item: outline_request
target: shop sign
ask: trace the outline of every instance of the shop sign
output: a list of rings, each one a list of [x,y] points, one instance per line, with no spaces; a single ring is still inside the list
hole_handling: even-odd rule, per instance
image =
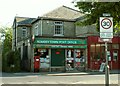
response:
[[[44,39],[36,38],[34,44],[87,44],[86,40],[69,40],[55,39]]]
[[[35,47],[33,48],[75,48],[73,49],[77,48],[75,49],[79,48],[83,48],[83,49],[87,48],[87,45],[78,45],[80,46],[76,45],[78,46],[68,45],[45,45],[37,44],[32,45]]]

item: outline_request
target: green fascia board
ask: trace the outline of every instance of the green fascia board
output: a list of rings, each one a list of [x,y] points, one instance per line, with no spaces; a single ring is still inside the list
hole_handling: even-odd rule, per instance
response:
[[[87,44],[87,41],[84,39],[85,40],[81,39],[51,39],[43,38],[45,39],[41,38],[35,38],[34,44],[72,44],[76,45],[79,44]]]

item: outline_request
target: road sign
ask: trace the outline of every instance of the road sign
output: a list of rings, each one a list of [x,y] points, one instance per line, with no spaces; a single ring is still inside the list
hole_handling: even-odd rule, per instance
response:
[[[106,39],[98,38],[98,42],[103,42],[112,43],[112,39]]]
[[[113,18],[111,17],[100,17],[100,38],[113,38]]]

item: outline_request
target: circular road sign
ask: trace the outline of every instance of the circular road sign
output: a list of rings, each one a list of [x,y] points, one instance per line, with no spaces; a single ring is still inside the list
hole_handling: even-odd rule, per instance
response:
[[[102,28],[107,29],[109,29],[112,25],[112,21],[108,18],[104,18],[101,22],[101,24]]]

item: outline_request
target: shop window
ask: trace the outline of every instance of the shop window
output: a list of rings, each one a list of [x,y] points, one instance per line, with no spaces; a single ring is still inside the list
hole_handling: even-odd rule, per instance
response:
[[[112,49],[111,44],[107,44],[108,51],[109,50],[111,50]]]
[[[105,61],[105,44],[101,44],[101,60]]]
[[[95,58],[98,60],[100,60],[101,55],[99,54],[101,54],[100,51],[101,53],[100,48],[100,44],[96,44],[96,53]]]
[[[40,53],[40,58],[47,58],[48,54],[48,49],[38,49]]]
[[[35,51],[34,56],[40,56],[40,58],[47,58],[48,56],[48,49],[36,49],[38,48],[34,49],[34,53]]]
[[[91,44],[90,49],[91,60],[95,61],[99,61],[100,60],[104,61],[105,57],[105,44]]]
[[[118,60],[118,51],[113,51],[113,60],[116,61]]]
[[[112,49],[119,49],[119,44],[112,44]]]
[[[90,49],[91,59],[94,60],[95,58],[95,44],[91,44]]]
[[[50,63],[49,50],[47,49],[36,49],[38,48],[34,49],[35,53],[34,56],[40,56],[40,68],[49,68],[50,67]]]
[[[67,65],[66,70],[73,70],[74,66],[74,50],[70,49],[68,50],[67,51],[67,56],[66,61],[67,59]]]

